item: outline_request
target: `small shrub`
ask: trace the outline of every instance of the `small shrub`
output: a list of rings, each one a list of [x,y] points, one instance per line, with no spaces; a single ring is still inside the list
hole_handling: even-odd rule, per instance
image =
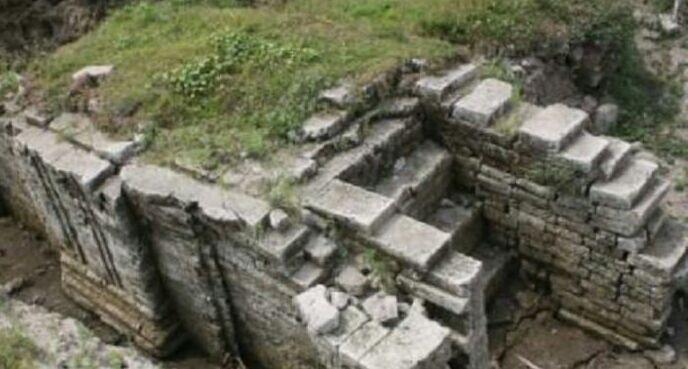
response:
[[[530,180],[541,185],[552,187],[561,192],[574,195],[579,193],[579,173],[575,170],[569,167],[560,165],[549,161],[544,162],[540,162],[531,166],[525,176]]]
[[[19,87],[20,79],[20,75],[10,70],[0,73],[0,97],[4,97],[7,93],[13,93],[17,91]]]
[[[380,288],[390,293],[395,293],[397,288],[395,278],[397,272],[398,266],[394,261],[378,253],[378,251],[372,248],[367,248],[364,252],[364,263],[371,269],[371,276],[374,283],[378,284]]]
[[[280,208],[294,215],[295,213],[297,216],[300,208],[300,200],[296,191],[295,184],[288,178],[284,177],[280,177],[268,186],[269,188],[267,197],[270,205],[276,208]]]

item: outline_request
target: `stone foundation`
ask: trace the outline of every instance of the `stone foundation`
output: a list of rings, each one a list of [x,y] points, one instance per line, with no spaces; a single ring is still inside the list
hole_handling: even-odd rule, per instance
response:
[[[688,266],[685,227],[665,216],[660,206],[669,184],[658,176],[658,166],[635,155],[629,144],[609,137],[597,137],[586,133],[587,114],[561,105],[542,108],[515,101],[511,85],[497,80],[478,81],[479,67],[464,65],[438,76],[424,76],[416,70],[404,70],[387,96],[362,114],[354,115],[342,110],[308,120],[300,148],[286,172],[299,184],[300,209],[274,209],[263,200],[166,169],[137,162],[137,142],[111,140],[91,129],[88,117],[64,113],[45,128],[30,126],[23,115],[0,118],[0,186],[3,201],[15,217],[45,234],[61,255],[63,288],[73,298],[149,352],[164,357],[189,338],[219,361],[233,358],[275,369],[315,367],[381,369],[394,365],[395,369],[487,368],[488,360],[485,305],[518,258],[522,276],[548,287],[559,305],[559,316],[629,348],[657,347],[664,331],[674,295]],[[333,109],[344,109],[347,101],[332,101]],[[331,100],[343,95],[340,91],[323,96]]]

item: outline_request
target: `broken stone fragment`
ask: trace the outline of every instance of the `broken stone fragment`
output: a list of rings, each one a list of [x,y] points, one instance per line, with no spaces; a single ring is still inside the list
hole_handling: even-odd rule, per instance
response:
[[[363,308],[373,319],[383,324],[388,323],[398,318],[399,314],[398,309],[398,304],[396,296],[389,295],[382,293],[377,293],[367,299],[363,303]]]
[[[599,106],[595,112],[593,120],[593,124],[591,128],[592,133],[597,135],[609,133],[616,125],[618,120],[619,109],[617,105],[613,104],[604,104]]]
[[[347,293],[339,291],[332,291],[330,294],[330,300],[332,304],[340,310],[343,310],[348,305],[350,298],[350,297]]]
[[[42,113],[35,107],[29,107],[23,113],[26,119],[27,123],[36,126],[43,128],[47,126],[50,121],[50,117]]]
[[[347,266],[340,272],[336,279],[336,283],[342,288],[349,293],[355,296],[359,296],[365,293],[368,285],[368,280],[359,270],[352,266]]]
[[[351,105],[355,102],[355,95],[354,86],[350,83],[346,82],[336,87],[323,91],[320,95],[320,99],[338,108],[345,108]]]
[[[109,76],[114,70],[114,65],[99,65],[97,66],[88,66],[83,68],[72,75],[72,79],[74,82],[88,78],[98,81],[103,79]]]
[[[663,34],[668,35],[673,35],[677,34],[680,30],[680,25],[676,21],[671,14],[661,14],[659,17],[659,25],[661,30]]]
[[[289,226],[289,217],[287,213],[281,209],[275,209],[270,212],[269,217],[270,224],[271,228],[280,231],[286,230]]]
[[[309,332],[319,335],[328,333],[333,331],[339,327],[340,319],[340,311],[327,300],[327,288],[322,285],[318,285],[294,297],[294,302],[300,315],[307,325]]]
[[[659,366],[671,364],[677,361],[677,356],[676,352],[673,347],[668,345],[664,345],[663,347],[657,350],[649,351],[645,351],[643,354],[655,364]]]

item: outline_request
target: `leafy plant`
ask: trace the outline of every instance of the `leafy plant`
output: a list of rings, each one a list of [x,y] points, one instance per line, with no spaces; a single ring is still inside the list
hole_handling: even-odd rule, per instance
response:
[[[17,91],[19,87],[20,79],[20,75],[10,70],[0,73],[0,97],[4,97],[8,93],[13,93]]]
[[[380,288],[390,293],[393,293],[397,290],[395,278],[397,272],[398,266],[394,261],[378,253],[378,251],[372,248],[367,248],[364,252],[364,263],[371,269],[371,276],[374,283],[378,284]]]
[[[300,200],[296,191],[295,185],[291,179],[285,177],[281,177],[269,184],[268,189],[269,187],[267,198],[272,207],[283,209],[293,214],[298,215],[300,208]]]
[[[561,192],[574,195],[580,192],[579,174],[576,170],[564,165],[560,165],[551,161],[546,161],[533,164],[528,170],[525,176],[530,180],[541,185],[552,187]]]

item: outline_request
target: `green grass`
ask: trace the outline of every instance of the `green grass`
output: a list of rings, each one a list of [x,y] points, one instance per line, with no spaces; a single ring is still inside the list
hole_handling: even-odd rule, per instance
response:
[[[88,64],[114,64],[118,71],[98,89],[106,108],[97,118],[100,125],[114,134],[130,134],[140,122],[146,122],[146,141],[150,144],[147,159],[164,164],[180,158],[208,170],[227,165],[246,156],[261,158],[286,145],[287,133],[296,128],[318,107],[316,100],[318,92],[344,78],[362,83],[412,57],[440,60],[455,55],[458,44],[501,49],[523,54],[538,45],[556,45],[562,40],[613,39],[618,32],[621,17],[631,14],[621,5],[625,0],[427,0],[289,0],[286,4],[257,7],[237,7],[241,0],[168,0],[157,2],[132,4],[116,11],[93,32],[47,57],[36,60],[30,69],[38,85],[47,91],[47,102],[57,109],[65,104],[65,94],[71,73]],[[139,107],[131,117],[122,117],[121,111],[131,111],[133,107]]]
[[[0,368],[7,369],[31,369],[36,368],[36,360],[38,357],[39,351],[33,342],[25,336],[17,327],[12,328],[0,328]]]

